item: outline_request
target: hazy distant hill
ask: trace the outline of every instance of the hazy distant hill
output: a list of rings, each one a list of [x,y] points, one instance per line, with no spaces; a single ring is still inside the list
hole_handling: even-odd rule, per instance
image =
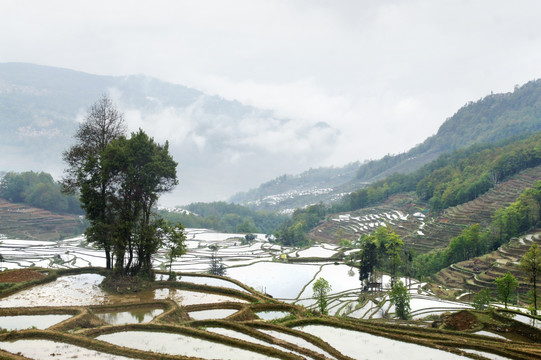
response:
[[[302,139],[315,133],[331,144],[335,140],[336,130],[323,123],[304,126],[290,126],[293,120],[278,118],[272,112],[247,106],[180,85],[168,83],[144,76],[109,77],[93,75],[70,70],[29,64],[7,63],[0,66],[0,171],[46,171],[57,177],[62,174],[61,152],[70,145],[78,121],[83,118],[89,106],[105,93],[109,93],[121,111],[125,113],[131,132],[141,127],[159,142],[169,140],[171,153],[179,164],[178,175],[181,183],[165,205],[178,205],[196,201],[214,201],[226,198],[232,194],[255,186],[282,173],[296,172],[317,162],[325,149],[311,149],[299,159],[298,154],[290,154],[265,138],[268,133],[278,134],[295,131],[294,138]]]
[[[253,189],[243,193],[238,193],[229,199],[231,202],[244,204],[258,209],[275,210],[292,210],[298,207],[302,207],[307,204],[316,203],[321,201],[326,202],[332,201],[337,199],[342,195],[336,193],[335,188],[351,181],[355,176],[361,163],[355,162],[342,167],[324,167],[315,169],[311,169],[298,175],[283,175],[279,177],[260,185],[257,189]]]
[[[364,163],[357,168],[355,175],[351,172],[353,164],[340,168],[317,169],[295,176],[283,175],[248,192],[236,195],[230,200],[257,207],[271,209],[289,209],[319,202],[337,199],[343,194],[360,188],[365,184],[380,180],[394,173],[407,174],[436,159],[439,155],[474,144],[499,141],[507,138],[530,134],[541,131],[541,80],[535,80],[517,88],[511,93],[489,95],[475,102],[468,103],[442,124],[437,133],[407,152]]]

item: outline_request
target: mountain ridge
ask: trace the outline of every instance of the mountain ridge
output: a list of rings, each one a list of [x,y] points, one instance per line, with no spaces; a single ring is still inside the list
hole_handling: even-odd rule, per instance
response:
[[[357,173],[352,178],[337,186],[329,186],[330,182],[321,188],[312,188],[312,196],[305,196],[296,202],[286,195],[300,190],[293,187],[280,193],[271,194],[265,191],[270,188],[269,184],[279,182],[286,174],[247,192],[233,196],[230,201],[238,201],[245,205],[264,208],[270,210],[285,210],[292,212],[291,203],[298,207],[304,207],[321,201],[326,202],[338,199],[342,195],[384,178],[395,173],[408,174],[418,169],[422,166],[436,159],[443,154],[475,144],[492,143],[514,137],[531,134],[541,130],[541,80],[533,80],[521,86],[516,86],[513,92],[498,94],[491,94],[474,102],[470,101],[442,123],[437,133],[404,153],[393,155],[388,155],[380,159],[365,162],[359,166]],[[262,206],[257,203],[257,199],[266,197],[277,199],[282,198],[287,199],[281,203],[268,203]],[[326,189],[323,195],[318,195],[322,189]],[[343,168],[336,168],[337,172],[341,172]]]

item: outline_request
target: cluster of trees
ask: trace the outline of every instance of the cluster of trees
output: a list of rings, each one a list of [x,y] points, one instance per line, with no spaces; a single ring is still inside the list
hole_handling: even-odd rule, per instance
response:
[[[510,238],[518,236],[534,226],[541,220],[541,181],[537,181],[532,188],[527,189],[518,197],[517,201],[504,208],[498,210],[495,214],[491,226],[482,230],[479,224],[475,224],[463,230],[459,236],[452,238],[449,244],[446,248],[432,251],[415,257],[413,266],[416,276],[425,276],[430,275],[454,263],[485,254],[496,249]]]
[[[79,200],[76,196],[63,194],[61,184],[57,183],[50,174],[42,172],[39,173],[30,171],[21,173],[9,172],[4,174],[0,180],[0,197],[4,198],[11,202],[22,203],[55,212],[77,214],[83,214]]]
[[[247,207],[235,204],[223,202],[214,202],[210,203],[192,203],[185,208],[191,213],[181,213],[164,210],[159,211],[160,216],[171,221],[183,223],[186,227],[193,228],[206,228],[224,232],[253,233],[264,233],[268,234],[272,233],[289,218],[285,215],[263,211],[255,211]]]
[[[68,166],[63,181],[64,191],[71,193],[78,193],[89,224],[86,233],[88,241],[101,247],[105,251],[107,268],[114,268],[121,274],[134,275],[140,273],[152,276],[152,257],[163,245],[168,245],[171,254],[176,256],[184,250],[182,245],[185,237],[181,227],[172,225],[154,216],[153,210],[160,195],[170,190],[177,184],[176,163],[169,154],[167,142],[163,145],[158,144],[141,130],[127,137],[123,117],[117,110],[110,99],[104,96],[91,107],[85,120],[80,126],[75,136],[77,143],[64,153],[63,157]]]
[[[359,277],[364,289],[368,289],[374,286],[377,281],[376,270],[387,269],[391,276],[391,287],[395,283],[399,268],[403,261],[403,256],[406,257],[406,261],[410,260],[402,250],[404,244],[401,238],[388,226],[379,226],[372,235],[361,237],[360,246],[360,258]]]
[[[361,237],[359,245],[360,251],[358,255],[359,265],[359,278],[364,290],[373,290],[380,291],[383,285],[378,280],[376,270],[387,270],[391,277],[391,290],[388,295],[391,303],[395,305],[395,313],[401,319],[408,319],[410,315],[410,296],[406,285],[401,281],[397,281],[398,274],[401,267],[405,264],[404,272],[408,275],[410,274],[410,266],[412,259],[412,253],[403,251],[404,244],[401,238],[388,226],[380,226],[371,235]]]
[[[503,243],[504,239],[508,239],[526,231],[537,224],[541,219],[541,181],[537,181],[533,187],[525,190],[514,203],[505,208],[500,209],[496,212],[494,217],[493,226],[497,234],[497,240],[496,244],[499,245]]]
[[[325,216],[327,212],[327,207],[321,203],[306,207],[305,209],[296,209],[292,215],[275,233],[276,241],[286,246],[304,246],[309,244],[309,240],[305,233],[316,226]]]

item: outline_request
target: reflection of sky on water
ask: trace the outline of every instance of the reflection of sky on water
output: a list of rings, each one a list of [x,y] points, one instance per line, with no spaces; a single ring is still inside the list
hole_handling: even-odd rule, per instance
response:
[[[189,312],[189,316],[195,320],[219,319],[222,319],[227,317],[237,312],[239,310],[233,309],[209,309],[211,310],[207,310],[195,311]]]
[[[0,348],[15,354],[20,353],[27,358],[36,359],[44,359],[51,358],[51,354],[54,354],[54,359],[59,360],[86,359],[117,360],[130,360],[132,359],[122,356],[109,354],[92,350],[66,343],[56,342],[48,340],[28,340],[24,339],[13,342],[0,342]]]
[[[306,284],[312,280],[315,275],[319,270],[321,265],[289,264],[274,262],[259,262],[252,265],[243,267],[231,268],[227,269],[227,275],[260,291],[264,291],[276,298],[285,299],[295,299]]]
[[[0,307],[21,307],[44,306],[81,306],[151,301],[155,299],[171,299],[182,305],[189,305],[231,301],[236,302],[246,302],[239,299],[227,296],[176,289],[161,288],[154,290],[145,290],[133,294],[113,295],[107,293],[98,286],[102,281],[104,277],[97,274],[81,274],[60,277],[55,281],[23,290],[0,300]]]
[[[26,329],[34,327],[38,329],[45,329],[51,326],[61,322],[70,318],[72,315],[57,314],[59,315],[51,314],[53,315],[28,315],[6,316],[0,316],[0,328],[7,330],[17,330]]]
[[[270,320],[279,319],[287,316],[291,314],[290,312],[280,311],[263,311],[261,312],[257,312],[256,315],[260,318],[264,320]]]
[[[98,340],[105,341],[117,345],[134,348],[145,351],[152,351],[166,354],[190,356],[208,359],[237,359],[241,360],[270,359],[264,355],[214,342],[184,335],[159,332],[131,331],[128,331],[98,336]]]
[[[434,359],[443,360],[470,359],[468,358],[444,351],[409,343],[398,341],[361,332],[320,325],[310,325],[306,326],[294,328],[319,337],[344,354],[355,359],[399,359],[408,353],[408,358],[418,360],[429,360]]]
[[[96,316],[106,322],[113,325],[119,325],[133,323],[146,323],[151,321],[155,317],[164,312],[162,309],[134,309],[130,311],[125,311],[102,313],[95,313]]]

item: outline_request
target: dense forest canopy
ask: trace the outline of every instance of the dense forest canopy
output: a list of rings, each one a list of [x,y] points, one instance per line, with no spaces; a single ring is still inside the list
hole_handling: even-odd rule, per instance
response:
[[[80,206],[79,199],[73,195],[67,196],[61,192],[61,185],[53,179],[52,175],[42,172],[39,173],[30,171],[21,173],[9,172],[3,175],[0,181],[0,196],[11,202],[18,203],[22,203],[47,210],[61,213],[82,214],[83,212]]]

